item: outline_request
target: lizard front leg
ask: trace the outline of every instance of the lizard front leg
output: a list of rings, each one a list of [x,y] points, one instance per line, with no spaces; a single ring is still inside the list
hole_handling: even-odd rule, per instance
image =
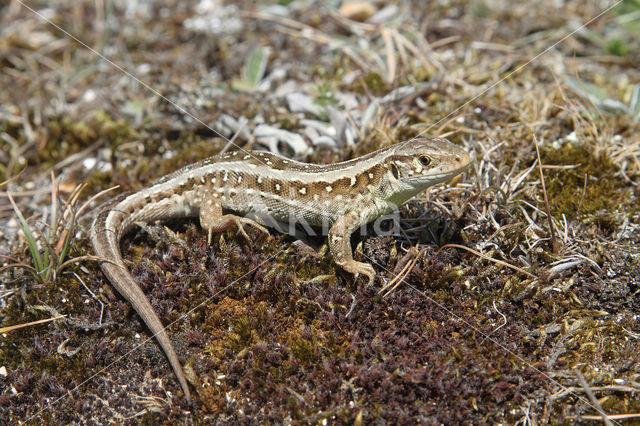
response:
[[[350,240],[351,235],[362,223],[360,216],[354,211],[350,211],[336,220],[329,230],[328,240],[330,251],[333,256],[336,263],[345,270],[355,275],[362,274],[368,277],[368,285],[372,284],[376,274],[373,268],[370,264],[356,261],[353,258],[352,250]]]
[[[217,196],[210,196],[205,200],[201,206],[199,215],[201,227],[208,232],[208,244],[211,244],[212,236],[213,232],[219,232],[227,229],[233,226],[237,226],[242,235],[249,241],[251,241],[249,237],[244,229],[243,225],[249,225],[263,232],[268,235],[268,230],[263,226],[251,219],[244,217],[231,214],[223,214],[222,210],[222,206]]]

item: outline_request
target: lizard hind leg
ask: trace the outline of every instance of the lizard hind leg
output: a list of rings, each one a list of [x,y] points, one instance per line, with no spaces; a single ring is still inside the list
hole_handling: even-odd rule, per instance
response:
[[[254,220],[244,217],[231,214],[223,214],[221,204],[217,198],[211,198],[201,205],[200,214],[200,223],[202,228],[208,232],[208,244],[211,244],[213,233],[223,231],[235,225],[241,234],[249,241],[251,241],[245,230],[243,225],[251,226],[263,232],[268,235],[269,233],[267,229]]]
[[[368,281],[368,285],[372,285],[376,275],[374,268],[368,263],[359,262],[353,259],[353,255],[350,240],[351,233],[360,226],[361,221],[357,212],[351,211],[341,217],[334,223],[329,232],[328,239],[329,247],[336,263],[343,269],[357,276],[361,274],[367,277]]]

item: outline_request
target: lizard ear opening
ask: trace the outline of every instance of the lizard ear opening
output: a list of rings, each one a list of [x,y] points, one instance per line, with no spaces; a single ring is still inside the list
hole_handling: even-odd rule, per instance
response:
[[[390,164],[390,169],[392,174],[395,179],[398,179],[399,177],[399,171],[397,166],[393,163]]]

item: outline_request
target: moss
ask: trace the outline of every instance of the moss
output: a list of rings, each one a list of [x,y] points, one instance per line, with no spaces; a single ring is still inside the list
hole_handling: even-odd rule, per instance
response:
[[[40,161],[46,164],[56,164],[72,154],[82,150],[95,142],[99,138],[105,141],[113,148],[136,139],[138,135],[131,125],[124,120],[113,120],[110,115],[103,111],[96,111],[86,122],[80,121],[74,121],[68,117],[64,116],[49,122],[46,143],[38,152]]]
[[[231,334],[229,339],[231,348],[235,351],[239,351],[249,346],[256,338],[251,318],[247,316],[243,316],[234,321],[231,327]]]
[[[384,78],[378,73],[373,71],[369,71],[361,78],[355,80],[352,87],[349,89],[357,93],[364,94],[372,94],[375,96],[383,96],[388,94],[390,87],[384,80]]]
[[[606,53],[617,56],[627,56],[632,48],[623,40],[618,38],[616,38],[607,42],[604,49]]]
[[[169,336],[196,380],[192,405],[179,398],[179,387],[160,349],[152,340],[121,363],[110,363],[136,346],[148,335],[131,306],[104,280],[96,263],[83,263],[82,279],[105,304],[105,319],[115,324],[93,331],[68,322],[36,326],[6,335],[0,348],[9,375],[0,381],[0,412],[13,424],[34,414],[49,397],[64,395],[65,399],[35,419],[46,424],[94,422],[115,415],[145,423],[271,423],[289,420],[305,423],[521,423],[532,417],[540,423],[562,423],[579,412],[591,413],[580,398],[555,394],[558,386],[575,386],[574,366],[580,366],[604,408],[611,413],[634,413],[640,410],[632,392],[601,391],[595,388],[633,379],[637,350],[638,285],[632,278],[640,275],[637,252],[638,190],[616,174],[637,181],[635,159],[621,151],[637,132],[631,116],[603,114],[597,118],[573,113],[554,88],[551,76],[535,67],[517,73],[466,106],[481,84],[505,75],[519,64],[495,60],[498,55],[467,54],[469,39],[493,27],[492,40],[505,45],[540,30],[563,26],[562,7],[548,17],[540,7],[532,28],[508,10],[469,15],[469,7],[452,9],[433,3],[425,12],[436,22],[455,19],[462,27],[441,26],[425,32],[429,42],[445,38],[433,76],[399,54],[395,86],[432,78],[431,90],[418,98],[388,103],[354,148],[314,153],[312,161],[320,163],[349,159],[419,134],[436,132],[479,152],[476,168],[444,191],[431,190],[429,200],[404,207],[402,218],[429,224],[429,232],[411,232],[388,240],[365,238],[363,254],[373,258],[381,275],[390,280],[402,251],[417,242],[423,246],[455,241],[480,245],[493,256],[529,268],[539,278],[558,256],[547,251],[529,220],[544,228],[544,217],[525,205],[529,218],[513,205],[532,188],[531,203],[540,208],[536,171],[514,192],[501,193],[535,157],[523,122],[543,123],[544,140],[555,140],[584,117],[604,133],[620,134],[609,159],[569,144],[558,149],[543,146],[543,164],[580,164],[574,169],[544,169],[555,218],[567,213],[568,243],[559,256],[589,258],[555,277],[530,280],[456,249],[426,253],[392,294],[383,297],[371,289],[338,268],[324,246],[315,254],[299,248],[289,236],[255,236],[249,244],[232,229],[218,235],[210,246],[196,219],[165,224],[176,234],[167,239],[135,230],[122,242],[125,259],[166,326],[181,313],[189,313],[188,321],[172,325]],[[209,123],[221,109],[234,116],[261,117],[284,128],[300,130],[299,118],[276,96],[231,92],[209,99],[191,90],[213,78],[237,77],[243,61],[235,46],[276,45],[268,67],[286,67],[288,80],[313,86],[324,104],[335,101],[334,87],[366,105],[370,95],[385,96],[393,87],[383,81],[384,43],[375,29],[356,34],[321,11],[291,10],[292,17],[348,44],[363,37],[371,43],[353,51],[374,66],[363,71],[340,48],[312,45],[298,37],[283,36],[264,20],[250,20],[251,31],[220,36],[204,50],[191,37],[173,37],[191,11],[167,18],[152,7],[152,22],[140,14],[120,36],[135,63],[150,63],[147,82]],[[23,178],[46,175],[46,167],[99,141],[114,151],[114,173],[94,173],[84,196],[117,183],[130,189],[218,152],[225,143],[150,98],[140,85],[126,86],[132,93],[121,93],[121,76],[98,72],[89,82],[100,90],[115,88],[108,110],[78,121],[71,109],[52,117],[48,106],[40,110],[51,132],[46,142],[46,125],[33,126],[37,148],[23,153],[31,166]],[[32,307],[46,305],[69,315],[69,319],[96,324],[100,307],[77,281],[62,274],[55,285],[36,286],[12,270],[6,284],[20,290],[6,297],[3,326],[46,318],[47,314]],[[72,73],[76,54],[71,43],[52,50],[8,49],[18,60],[7,62],[21,98],[9,96],[11,87],[1,93],[10,105],[0,115],[19,118],[0,122],[0,133],[12,136],[19,148],[27,143],[20,117],[38,117],[17,107],[25,97],[30,109],[56,83],[59,73],[40,73],[41,82],[20,64],[41,64],[67,53]],[[576,38],[582,60],[581,76],[597,85],[613,82],[627,104],[639,73],[626,62],[588,61],[604,48]],[[139,111],[154,111],[141,125],[116,119],[127,99],[140,99]],[[158,410],[135,417],[149,403],[131,395],[155,395]],[[66,340],[70,348],[83,347],[74,357],[56,353],[59,345]],[[76,385],[108,365],[108,372],[74,390]],[[437,220],[425,219],[429,204],[438,204]],[[346,87],[338,80],[348,73],[358,77]],[[419,30],[398,14],[409,34]],[[41,197],[27,198],[21,200],[42,206]],[[65,9],[56,9],[57,19],[65,19]],[[75,78],[78,94],[86,80]],[[91,250],[82,236],[77,247]],[[603,34],[603,40],[615,40],[616,34]],[[286,82],[274,79],[273,90]],[[590,107],[576,100],[579,111]],[[13,160],[13,151],[1,160]]]
[[[293,356],[300,362],[304,364],[311,362],[314,359],[315,347],[314,343],[311,340],[300,337],[293,339],[290,345],[290,350]]]
[[[616,177],[617,168],[605,154],[597,156],[584,146],[566,144],[558,149],[544,147],[541,151],[541,157],[544,165],[577,166],[567,169],[546,169],[545,174],[546,187],[552,215],[559,218],[563,215],[570,219],[574,219],[579,215],[592,214],[604,209],[609,210],[616,210],[627,200],[626,187],[620,179]]]
[[[335,89],[334,89],[331,81],[326,80],[321,83],[315,87],[315,96],[314,94],[315,103],[321,106],[325,107],[329,105],[335,107],[338,105],[338,101],[335,98]]]
[[[192,133],[184,133],[174,143],[177,148],[178,153],[167,160],[163,160],[158,171],[158,177],[159,177],[174,171],[186,165],[218,154],[223,146],[222,141],[218,140],[214,141],[201,139]]]

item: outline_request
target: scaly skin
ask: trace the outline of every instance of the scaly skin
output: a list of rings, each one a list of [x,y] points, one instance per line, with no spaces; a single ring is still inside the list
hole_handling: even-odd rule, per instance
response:
[[[106,260],[100,265],[111,283],[132,305],[156,338],[168,357],[186,397],[191,398],[183,370],[168,335],[145,295],[125,267],[119,247],[120,239],[137,222],[146,222],[198,216],[202,227],[208,234],[210,243],[213,234],[236,225],[246,237],[243,224],[268,232],[263,225],[278,222],[301,222],[328,230],[328,244],[336,264],[350,273],[365,275],[372,284],[376,273],[370,264],[354,261],[349,236],[361,226],[393,210],[430,186],[456,176],[468,166],[470,158],[463,149],[442,138],[413,140],[393,145],[349,161],[326,165],[300,163],[268,152],[239,151],[209,158],[181,169],[160,179],[147,188],[137,192],[118,196],[103,206],[94,221],[91,230],[91,240],[96,255]],[[236,214],[223,214],[223,209],[232,211]]]

